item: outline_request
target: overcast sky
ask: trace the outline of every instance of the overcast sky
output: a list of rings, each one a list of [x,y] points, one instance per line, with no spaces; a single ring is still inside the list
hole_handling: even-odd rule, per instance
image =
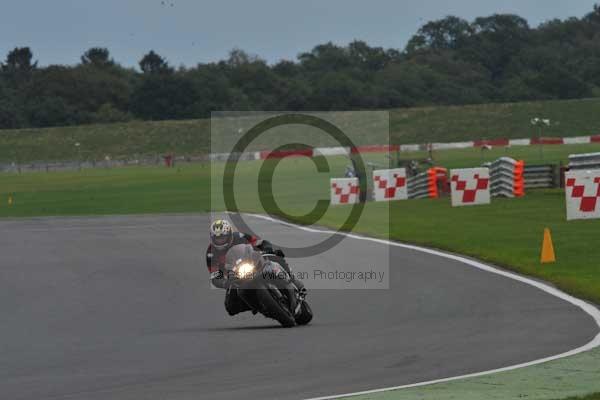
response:
[[[114,59],[123,65],[132,66],[149,50],[153,49],[168,59],[171,64],[193,66],[200,62],[209,62],[225,58],[230,49],[237,47],[273,62],[283,59],[295,59],[298,53],[309,50],[315,45],[329,41],[339,44],[345,44],[357,38],[374,45],[401,49],[423,23],[449,15],[455,15],[470,20],[495,13],[514,13],[525,17],[533,27],[548,19],[576,16],[580,17],[591,11],[598,0],[415,0],[308,0],[296,1],[272,0],[217,0],[210,2],[198,0],[150,0],[3,0],[0,9],[0,58],[4,59],[7,52],[16,46],[30,46],[40,64],[75,64],[86,49],[97,46],[109,48]]]

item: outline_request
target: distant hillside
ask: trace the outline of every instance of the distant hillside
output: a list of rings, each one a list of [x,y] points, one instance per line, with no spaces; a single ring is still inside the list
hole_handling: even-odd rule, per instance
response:
[[[462,106],[398,109],[390,111],[392,143],[402,144],[461,141],[502,137],[515,138],[525,138],[538,134],[529,121],[534,117],[550,118],[554,125],[544,131],[545,136],[574,136],[600,134],[600,98],[593,99]],[[192,155],[203,154],[209,152],[210,119],[151,122],[137,122],[38,129],[0,130],[0,162],[26,161],[93,159],[99,160],[108,155],[112,158],[126,158],[170,152],[181,155]],[[366,130],[360,144],[374,144]]]

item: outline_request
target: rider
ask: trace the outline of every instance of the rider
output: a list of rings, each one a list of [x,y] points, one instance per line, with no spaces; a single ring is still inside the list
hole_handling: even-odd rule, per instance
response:
[[[305,295],[306,290],[302,282],[294,278],[281,250],[274,250],[272,244],[266,240],[262,240],[255,236],[239,232],[235,232],[229,222],[225,220],[216,220],[210,226],[210,243],[206,252],[206,260],[212,284],[216,287],[226,289],[225,308],[230,315],[234,315],[251,309],[238,295],[236,289],[230,287],[230,281],[227,279],[225,267],[225,260],[227,252],[231,247],[241,244],[250,244],[257,250],[263,253],[269,253],[278,256],[277,262],[289,273],[292,280],[302,295]]]

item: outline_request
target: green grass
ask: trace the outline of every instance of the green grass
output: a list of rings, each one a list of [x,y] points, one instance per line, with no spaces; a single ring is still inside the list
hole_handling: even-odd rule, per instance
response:
[[[383,203],[369,203],[355,230],[375,236],[389,235],[392,239],[444,249],[473,256],[555,283],[562,289],[600,304],[600,248],[599,221],[575,221],[566,223],[563,192],[559,190],[531,191],[522,199],[495,199],[490,206],[451,208],[448,199],[393,202],[390,207]],[[136,167],[132,168],[61,173],[0,174],[0,217],[20,217],[54,215],[81,215],[192,212],[207,212],[211,202],[214,209],[223,209],[222,191],[215,191],[211,199],[210,176],[219,177],[223,170],[220,164],[211,169],[208,165],[189,165],[174,169]],[[311,161],[303,158],[287,159],[280,163],[274,174],[274,198],[284,211],[293,215],[302,215],[311,210],[317,199],[328,199],[328,180],[330,176],[340,176],[347,161],[344,157],[329,158],[331,174],[316,174]],[[242,162],[234,185],[238,204],[245,211],[263,211],[256,193],[257,175],[261,162]],[[475,149],[439,152],[439,158],[448,166],[471,166],[480,156]],[[551,265],[539,265],[539,254],[544,227],[552,228],[558,262]],[[319,223],[335,227],[348,215],[350,207],[331,207]],[[589,146],[560,146],[547,153],[545,159],[560,160],[572,150],[587,151]],[[520,148],[522,156],[536,158],[536,149]],[[15,200],[12,206],[6,205],[9,195]],[[382,160],[381,156],[374,156],[373,161]]]
[[[206,154],[209,150],[210,134],[210,120],[202,120],[150,122],[138,122],[42,129],[0,130],[0,162],[16,162],[92,159],[101,160],[107,155],[114,159],[138,156],[153,156],[170,151],[180,155]],[[460,141],[503,137],[514,138],[525,138],[538,135],[529,122],[532,117],[539,116],[550,118],[558,124],[545,130],[544,136],[574,136],[600,134],[600,99],[587,99],[583,100],[554,101],[480,105],[453,107],[434,107],[390,110],[391,141],[399,144]],[[384,143],[383,139],[373,136],[373,128],[364,120],[365,125],[356,141],[360,144]],[[334,118],[344,129],[344,114],[340,113]],[[281,143],[257,143],[253,149],[286,142],[282,139]],[[327,141],[322,145],[331,145]],[[79,148],[74,143],[82,144]]]
[[[106,170],[101,169],[85,170],[78,172],[11,174],[0,174],[0,217],[24,217],[50,215],[91,215],[181,212],[204,212],[209,210],[209,166],[195,166],[191,168],[173,169],[136,167]],[[8,196],[13,196],[13,205],[8,207]]]

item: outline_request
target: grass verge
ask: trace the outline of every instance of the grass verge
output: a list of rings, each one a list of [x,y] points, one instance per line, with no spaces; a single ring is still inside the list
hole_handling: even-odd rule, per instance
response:
[[[391,142],[399,144],[463,141],[479,139],[508,138],[529,138],[538,134],[529,122],[534,116],[553,119],[554,125],[545,129],[544,136],[578,136],[600,134],[600,98],[577,100],[527,102],[519,103],[401,109],[390,110]],[[179,155],[190,155],[205,154],[209,151],[210,135],[210,119],[182,121],[153,121],[40,129],[0,130],[0,163],[69,160],[102,160],[107,154],[114,159],[118,158],[144,156],[155,156],[159,153],[173,152]],[[372,136],[373,130],[366,125],[358,139],[357,144],[372,144],[380,140]],[[340,112],[339,125],[343,127],[344,114]],[[280,143],[269,143],[275,145],[289,142],[285,140]],[[227,137],[227,131],[221,135]]]

